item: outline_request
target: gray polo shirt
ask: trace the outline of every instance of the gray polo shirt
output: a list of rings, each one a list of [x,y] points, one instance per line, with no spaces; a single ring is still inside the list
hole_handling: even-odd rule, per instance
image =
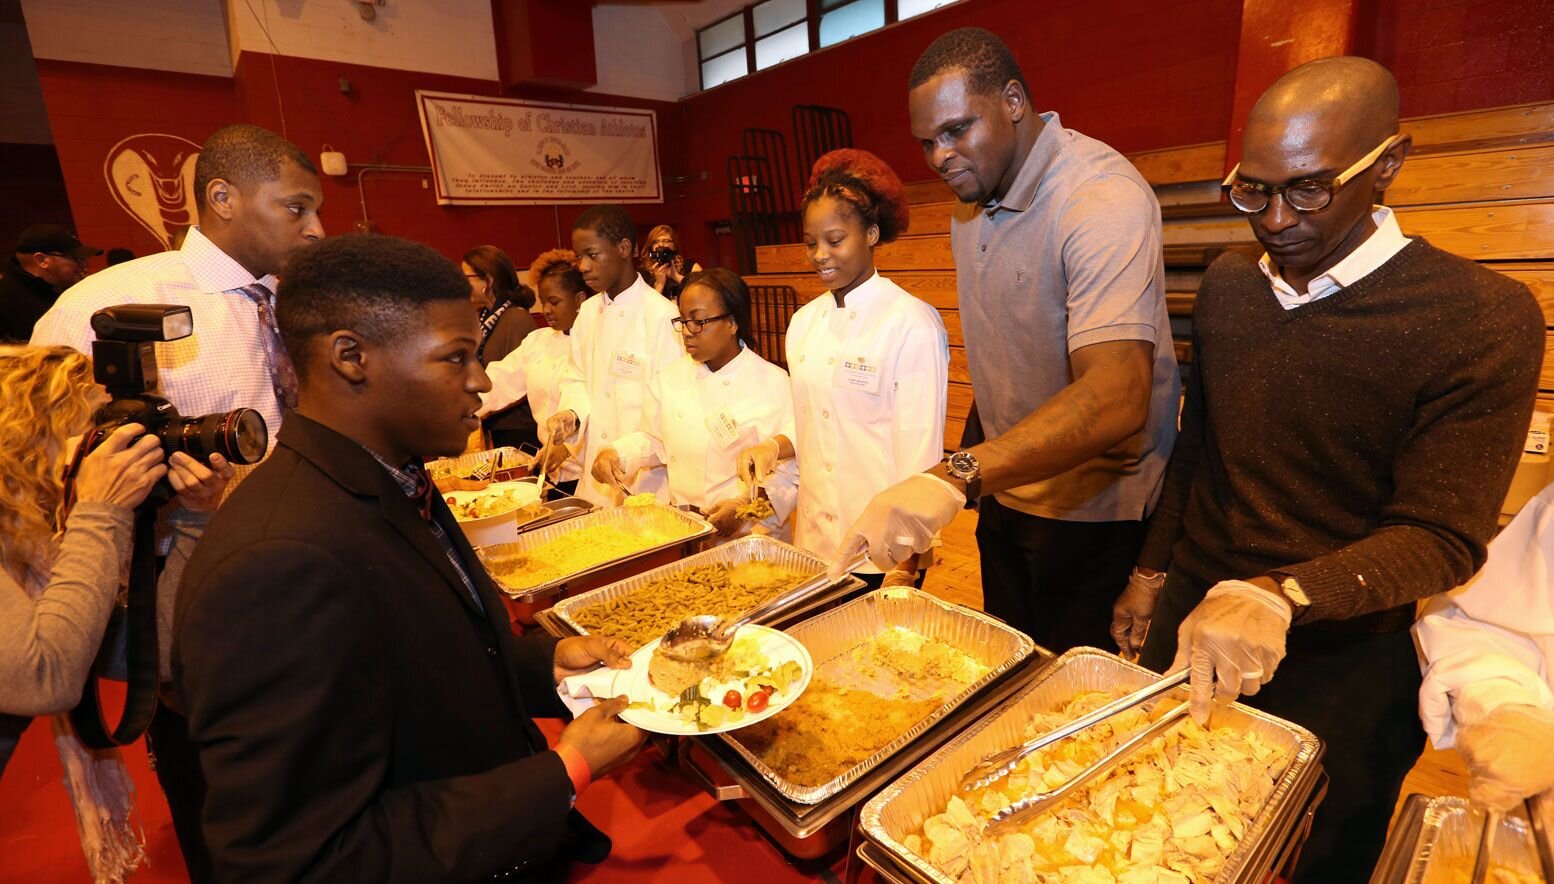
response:
[[[1176,434],[1180,384],[1165,301],[1160,209],[1150,186],[1125,158],[1103,143],[1062,126],[1056,112],[1041,115],[1046,123],[1003,201],[982,206],[958,205],[951,228],[960,311],[977,410],[987,438],[1003,434],[1072,382],[1068,354],[1085,346],[1124,339],[1154,342],[1153,385],[1149,415],[1144,430],[1103,455],[1059,476],[997,494],[1000,504],[1041,517],[1088,522],[1142,519],[1154,505]]]

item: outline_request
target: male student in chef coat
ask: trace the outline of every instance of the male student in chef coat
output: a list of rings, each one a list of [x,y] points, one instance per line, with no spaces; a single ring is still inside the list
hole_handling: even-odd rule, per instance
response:
[[[585,283],[596,293],[582,305],[571,333],[573,358],[582,371],[589,402],[586,422],[572,410],[553,415],[546,429],[553,441],[569,442],[580,433],[583,444],[582,464],[592,464],[599,451],[642,427],[643,406],[648,384],[659,370],[685,355],[683,347],[670,322],[680,316],[675,306],[640,277],[634,262],[635,227],[629,215],[617,205],[600,205],[589,208],[573,223],[572,242]],[[599,482],[585,472],[578,484],[578,496],[597,505],[612,506],[622,503],[625,491],[618,486]],[[641,470],[626,480],[631,493],[653,492],[662,500],[668,501],[668,474],[662,465]]]

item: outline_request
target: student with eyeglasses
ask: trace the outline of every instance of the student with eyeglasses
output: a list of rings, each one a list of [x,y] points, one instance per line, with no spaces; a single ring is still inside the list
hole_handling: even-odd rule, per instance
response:
[[[761,483],[745,484],[736,471],[736,459],[743,449],[785,431],[793,422],[793,405],[787,372],[759,356],[753,341],[750,293],[741,277],[720,267],[689,276],[678,299],[679,316],[669,322],[683,339],[686,355],[655,373],[644,397],[642,427],[600,450],[590,466],[593,479],[605,485],[626,484],[640,471],[666,466],[672,504],[694,506],[710,520],[722,537],[732,538],[756,531],[790,541],[792,533],[791,517],[798,493],[797,469],[791,460]],[[773,512],[763,518],[753,518],[749,506],[757,496],[766,498]]]
[[[797,544],[831,560],[842,559],[846,532],[875,494],[940,462],[944,445],[949,353],[945,328],[937,311],[876,271],[874,251],[906,231],[910,217],[898,175],[878,157],[861,150],[844,149],[825,154],[815,163],[803,205],[804,241],[810,261],[828,291],[797,310],[785,336],[796,414],[793,430],[769,437],[741,455],[740,474],[756,482],[796,457],[801,479],[795,528]],[[866,561],[853,571],[872,586],[921,584],[932,549],[897,562],[887,570]]]
[[[1217,703],[1235,699],[1308,728],[1326,743],[1323,766],[1331,777],[1293,881],[1366,882],[1376,863],[1401,784],[1425,743],[1415,706],[1422,679],[1410,630],[1417,602],[1466,582],[1482,564],[1529,425],[1543,353],[1544,317],[1526,286],[1402,233],[1392,212],[1377,204],[1404,164],[1411,138],[1399,133],[1398,86],[1390,72],[1369,59],[1331,58],[1305,64],[1282,77],[1259,99],[1246,121],[1241,164],[1225,182],[1232,203],[1246,215],[1264,255],[1227,252],[1206,271],[1193,307],[1193,345],[1180,433],[1137,566],[1147,577],[1164,573],[1163,589],[1131,582],[1118,609],[1154,611],[1118,632],[1142,636],[1141,662],[1162,672],[1189,668],[1194,716],[1205,722]]]

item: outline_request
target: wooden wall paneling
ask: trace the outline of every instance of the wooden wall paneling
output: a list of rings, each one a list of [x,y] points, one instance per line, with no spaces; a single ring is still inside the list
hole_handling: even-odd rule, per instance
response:
[[[1249,223],[1244,216],[1237,214],[1164,220],[1162,227],[1162,241],[1165,248],[1181,247],[1242,245],[1256,241]]]
[[[1211,179],[1217,181],[1223,177],[1226,158],[1226,141],[1208,143],[1129,154],[1128,158],[1151,185],[1169,185]]]
[[[1431,154],[1412,158],[1406,161],[1396,180],[1386,193],[1387,204],[1395,206],[1473,202],[1479,201],[1554,197],[1554,144]]]
[[[956,279],[953,272],[939,271],[901,271],[888,274],[891,280],[916,297],[939,309],[955,309],[957,305]],[[786,285],[793,287],[803,303],[825,293],[825,287],[813,272],[800,273],[758,274],[745,277],[747,284]]]
[[[932,203],[911,205],[908,231],[913,236],[934,235],[948,235],[952,216],[959,203],[953,202],[936,202]]]
[[[1554,392],[1554,333],[1546,333],[1546,341],[1542,367],[1539,384],[1540,391],[1549,392]]]
[[[1527,285],[1534,295],[1543,311],[1547,325],[1554,327],[1554,264],[1495,264],[1493,269]]]
[[[1469,145],[1529,143],[1554,139],[1554,103],[1544,102],[1406,119],[1401,122],[1401,131],[1413,136],[1415,151],[1420,153],[1454,149]]]
[[[1521,203],[1486,203],[1410,209],[1401,209],[1398,213],[1401,227],[1406,234],[1424,237],[1437,247],[1474,260],[1522,260],[1554,257],[1554,202],[1525,202]]]
[[[950,381],[959,383],[970,384],[971,380],[966,352],[964,346],[954,346],[949,348],[949,357],[948,376]]]
[[[908,204],[915,206],[919,204],[939,202],[954,202],[957,198],[952,190],[940,179],[936,178],[908,183],[903,186]]]
[[[889,273],[893,271],[928,270],[954,271],[948,235],[906,236],[875,251],[875,265],[879,270]],[[812,270],[801,243],[757,247],[757,268],[759,273],[803,273]]]

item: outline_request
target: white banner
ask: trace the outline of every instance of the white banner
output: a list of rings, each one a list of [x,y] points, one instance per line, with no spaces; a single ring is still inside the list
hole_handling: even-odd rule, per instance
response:
[[[664,200],[658,159],[655,112],[648,110],[546,103],[416,90],[416,96],[434,175],[437,203],[448,205],[526,205],[572,203],[656,203]]]

